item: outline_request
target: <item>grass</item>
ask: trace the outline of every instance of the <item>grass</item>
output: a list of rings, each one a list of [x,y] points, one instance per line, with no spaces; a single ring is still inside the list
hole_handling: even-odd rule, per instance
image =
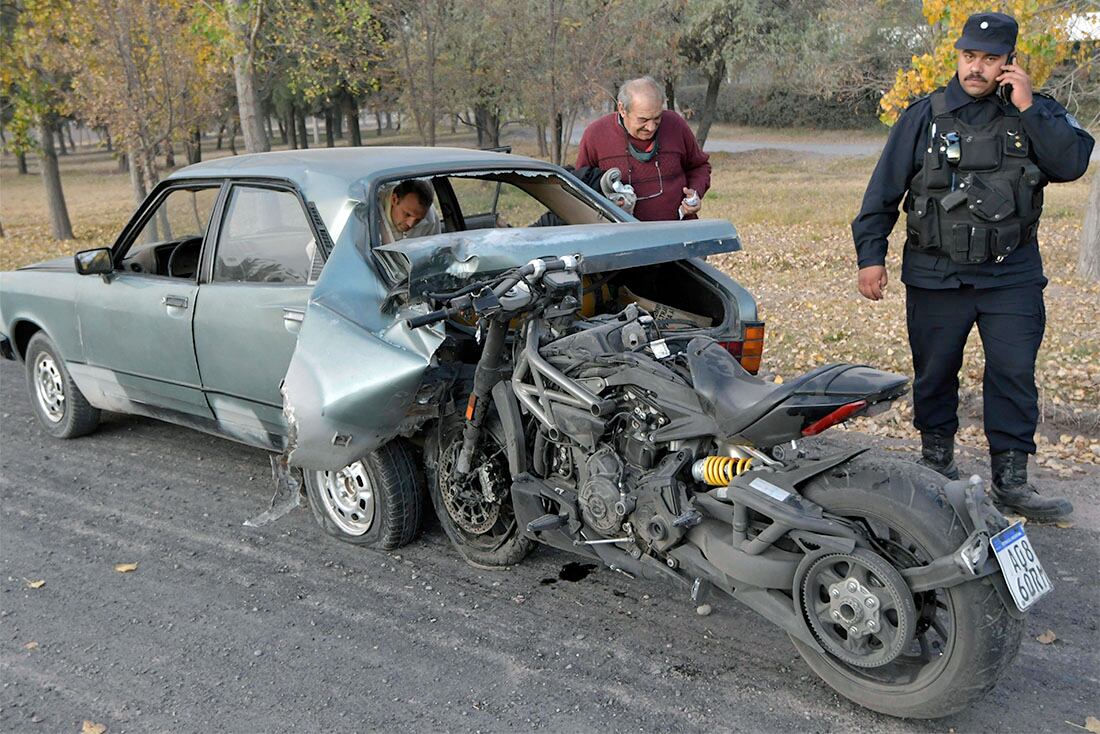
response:
[[[860,297],[856,289],[856,265],[849,224],[857,212],[875,157],[828,157],[773,150],[756,150],[743,153],[712,153],[713,185],[704,202],[703,216],[726,218],[737,224],[744,250],[711,259],[754,293],[768,326],[764,362],[766,375],[788,378],[827,361],[853,361],[911,374],[911,367],[904,323],[904,290],[899,281],[901,248],[897,230],[892,238],[888,266],[891,281],[884,301],[873,303]],[[1049,285],[1046,291],[1048,322],[1038,367],[1047,457],[1100,457],[1100,284],[1082,282],[1075,273],[1082,216],[1095,166],[1081,181],[1049,186],[1040,239]],[[49,236],[42,185],[38,175],[16,176],[11,156],[0,161],[0,218],[7,236],[0,241],[0,270],[111,243],[135,207],[128,176],[115,170],[114,160],[104,153],[83,153],[62,158],[63,181],[77,240],[57,243]],[[860,132],[763,131],[719,127],[713,137],[819,138],[827,142],[881,139],[881,133]],[[983,361],[976,330],[968,344],[961,382],[965,413],[977,411]],[[912,437],[911,407],[903,404],[873,424],[859,424],[867,430],[885,430],[893,435]],[[408,130],[404,135],[365,136],[364,143],[416,144]],[[474,145],[472,135],[442,135],[440,145]],[[979,445],[984,441],[976,425],[964,427],[961,439]],[[517,153],[535,154],[532,139],[516,139]]]

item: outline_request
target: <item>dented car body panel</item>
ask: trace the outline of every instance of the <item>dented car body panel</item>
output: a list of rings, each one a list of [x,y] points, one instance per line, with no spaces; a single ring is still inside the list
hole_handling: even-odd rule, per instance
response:
[[[183,168],[165,179],[139,207],[112,247],[113,274],[78,275],[70,258],[37,264],[0,276],[0,335],[6,354],[21,360],[31,336],[42,330],[52,339],[79,389],[94,407],[155,417],[288,455],[294,465],[320,469],[340,468],[396,435],[412,435],[442,409],[431,377],[439,370],[434,356],[446,337],[446,327],[409,330],[403,319],[430,309],[423,294],[458,287],[545,255],[580,254],[587,275],[676,262],[720,304],[714,330],[732,334],[757,317],[754,298],[734,280],[701,260],[707,255],[741,249],[735,228],[722,220],[640,223],[558,166],[519,156],[466,149],[369,147],[280,152],[220,158]],[[310,274],[298,284],[220,282],[215,263],[234,228],[228,222],[237,190],[283,194],[282,205],[301,210],[301,230],[309,236]],[[552,184],[589,215],[583,224],[549,227],[490,225],[474,230],[463,226],[461,203],[445,181],[508,181],[518,190]],[[432,181],[446,222],[444,234],[382,245],[380,234],[382,187],[410,177]],[[190,241],[137,242],[174,191],[210,199],[200,229]],[[175,273],[150,269],[169,267],[177,250],[186,250],[194,269]],[[281,231],[264,234],[262,217],[250,235],[259,243]],[[144,271],[132,255],[140,246],[149,248]]]

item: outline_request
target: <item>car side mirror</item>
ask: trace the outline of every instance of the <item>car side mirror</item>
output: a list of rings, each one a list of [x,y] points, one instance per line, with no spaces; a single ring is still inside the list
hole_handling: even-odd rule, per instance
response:
[[[114,271],[112,256],[110,248],[99,248],[77,252],[74,259],[77,273],[81,275],[91,275],[95,274],[108,275]]]

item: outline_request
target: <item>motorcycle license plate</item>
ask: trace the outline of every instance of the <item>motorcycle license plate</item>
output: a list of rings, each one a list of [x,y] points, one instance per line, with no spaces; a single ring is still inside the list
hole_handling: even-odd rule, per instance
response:
[[[1044,595],[1051,591],[1052,585],[1041,564],[1036,553],[1031,544],[1021,523],[1016,523],[991,538],[990,542],[1003,573],[1007,585],[1019,610],[1025,611]]]

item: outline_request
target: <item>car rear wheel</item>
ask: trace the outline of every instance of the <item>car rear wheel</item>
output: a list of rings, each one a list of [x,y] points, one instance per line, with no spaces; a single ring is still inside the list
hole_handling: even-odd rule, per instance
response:
[[[420,527],[424,501],[422,475],[412,448],[401,439],[390,442],[343,468],[335,471],[304,471],[308,500],[314,517],[325,532],[343,542],[391,551],[412,541]]]
[[[39,332],[33,336],[28,344],[25,357],[27,383],[32,405],[37,418],[47,433],[57,438],[68,439],[85,435],[95,430],[100,420],[100,411],[89,404],[72,379],[54,344],[45,333]]]

